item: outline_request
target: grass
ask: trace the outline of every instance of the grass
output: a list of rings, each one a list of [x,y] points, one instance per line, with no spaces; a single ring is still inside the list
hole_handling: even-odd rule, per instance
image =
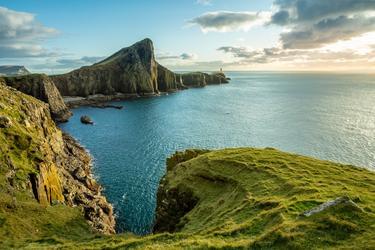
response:
[[[375,174],[364,169],[282,152],[272,149],[239,148],[214,151],[188,151],[168,160],[168,172],[163,183],[168,190],[175,188],[192,191],[199,201],[195,207],[181,219],[185,223],[178,233],[162,233],[141,237],[128,234],[109,236],[87,236],[78,241],[72,236],[59,240],[59,236],[43,238],[39,241],[28,242],[26,247],[72,249],[234,249],[373,249],[375,245],[374,233],[375,229]],[[341,204],[309,217],[302,217],[301,213],[322,203],[346,195],[358,205]],[[80,223],[65,224],[73,229]]]
[[[171,190],[188,194],[178,199],[195,199],[194,206],[185,214],[180,214],[176,221],[178,232],[172,233],[164,232],[142,237],[127,234],[104,236],[93,233],[78,208],[71,208],[63,205],[43,206],[36,201],[30,189],[29,175],[37,173],[37,166],[42,162],[48,161],[48,153],[59,148],[50,146],[58,143],[59,131],[51,120],[44,104],[33,98],[0,86],[0,114],[12,119],[12,127],[0,128],[0,249],[22,248],[29,249],[322,249],[375,249],[375,173],[362,168],[334,163],[282,152],[271,148],[262,149],[246,148],[226,149],[213,151],[203,150],[189,150],[177,153],[167,160],[167,173],[162,183],[161,193]],[[300,216],[303,212],[317,206],[322,203],[343,196],[349,197],[357,205],[341,204],[309,217]],[[47,116],[41,126],[34,126],[40,115]],[[57,135],[50,140],[46,140],[45,133]],[[30,118],[29,110],[37,111]],[[25,107],[24,100],[30,105]]]

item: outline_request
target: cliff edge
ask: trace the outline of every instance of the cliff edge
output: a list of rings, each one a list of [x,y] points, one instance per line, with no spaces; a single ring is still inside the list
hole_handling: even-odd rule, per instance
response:
[[[62,133],[51,118],[49,105],[6,85],[4,80],[0,78],[0,210],[0,242],[14,241],[27,235],[31,239],[39,238],[53,233],[51,231],[56,230],[55,234],[64,234],[71,235],[78,232],[70,231],[66,223],[72,220],[73,225],[79,225],[79,231],[89,233],[91,230],[87,223],[83,223],[84,217],[95,231],[107,234],[115,233],[115,222],[112,207],[101,193],[102,189],[92,176],[91,169],[91,159],[87,152],[71,137]],[[74,207],[78,208],[79,212]]]
[[[72,114],[68,108],[65,104],[59,91],[56,87],[54,83],[47,75],[43,74],[29,74],[31,75],[8,77],[3,77],[3,82],[7,85],[12,87],[28,95],[30,95],[48,104],[53,119],[58,122],[66,122],[70,118]]]

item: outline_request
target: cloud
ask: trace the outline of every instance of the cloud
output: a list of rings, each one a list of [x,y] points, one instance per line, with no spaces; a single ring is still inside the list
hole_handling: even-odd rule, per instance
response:
[[[188,23],[200,26],[201,30],[204,32],[214,31],[219,32],[237,31],[241,30],[244,31],[248,31],[252,27],[257,25],[261,25],[265,23],[269,20],[270,16],[270,12],[241,12],[221,11],[216,12],[209,12],[204,14],[189,21]]]
[[[197,58],[197,55],[196,54],[184,53],[180,55],[180,58],[183,60],[192,60]]]
[[[14,44],[0,45],[0,58],[15,58],[36,57],[49,57],[58,56],[58,54],[53,52],[50,52],[45,49],[41,46],[36,44],[22,44],[16,43]]]
[[[280,35],[280,40],[284,48],[291,49],[296,49],[317,48],[343,40],[347,40],[365,33],[370,32],[375,30],[375,1],[371,0],[342,0],[338,1],[316,0],[277,0],[273,3],[276,10],[272,15],[270,23],[282,26],[288,29]]]
[[[176,56],[178,55],[161,54],[157,55],[157,59],[160,60],[194,60],[198,58],[199,57],[195,54],[191,53],[181,53],[183,54]]]
[[[23,57],[31,57],[55,55],[55,53],[49,53],[39,44],[47,38],[54,36],[59,33],[55,29],[44,26],[35,19],[35,15],[30,13],[14,11],[0,6],[0,57],[4,58]]]
[[[86,56],[81,58],[75,59],[60,59],[55,62],[59,63],[54,67],[61,68],[76,68],[87,65],[90,65],[100,61],[104,59],[106,57],[88,57]]]
[[[356,49],[349,49],[347,46],[346,50],[339,50],[335,51],[328,47],[321,49],[286,49],[275,47],[254,50],[243,47],[235,47],[227,46],[218,48],[218,50],[231,55],[239,60],[233,62],[232,65],[252,65],[257,64],[282,63],[294,63],[298,62],[311,63],[322,62],[331,63],[342,62],[340,63],[360,62],[369,63],[371,58],[375,58],[375,47],[374,49],[370,42],[367,47],[368,49],[367,53],[363,54],[359,53]]]

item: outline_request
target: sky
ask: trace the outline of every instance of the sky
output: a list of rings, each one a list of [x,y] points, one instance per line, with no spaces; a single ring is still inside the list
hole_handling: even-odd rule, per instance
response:
[[[83,66],[92,64],[109,56],[119,50],[147,37],[153,40],[157,61],[173,70],[197,70],[208,71],[221,69],[228,70],[299,71],[332,71],[375,72],[375,0],[187,0],[66,0],[62,1],[46,0],[0,0],[0,65],[25,65],[30,71],[51,74],[64,73]]]

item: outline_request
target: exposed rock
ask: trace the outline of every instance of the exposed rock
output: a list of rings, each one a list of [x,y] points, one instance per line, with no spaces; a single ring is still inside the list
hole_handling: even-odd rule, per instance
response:
[[[1,170],[6,172],[5,179],[14,190],[12,192],[19,190],[29,191],[39,203],[48,206],[61,203],[70,206],[80,206],[88,222],[96,231],[107,234],[115,233],[115,222],[112,207],[101,193],[102,188],[91,175],[91,158],[85,150],[71,137],[62,133],[51,118],[49,107],[47,104],[7,86],[0,85],[0,103],[6,105],[7,110],[0,110],[2,116],[12,120],[13,125],[12,131],[0,130],[0,162]]]
[[[177,74],[169,70],[155,61],[153,42],[149,39],[145,39],[127,48],[121,50],[104,60],[91,66],[86,66],[66,74],[51,76],[57,87],[63,96],[74,96],[87,97],[99,95],[104,95],[108,97],[106,101],[117,99],[123,99],[132,98],[135,96],[147,96],[158,95],[159,92],[172,92],[190,87],[202,87],[208,84],[214,84],[227,83],[228,81],[223,73],[206,74],[201,72],[182,74]],[[83,100],[79,103],[86,104]]]
[[[185,86],[192,87],[203,87],[207,85],[218,84],[228,83],[229,82],[226,77],[224,73],[222,73],[222,72],[209,74],[200,72],[195,72],[191,73],[185,73],[181,75],[182,81],[182,82]]]
[[[155,94],[159,93],[157,81],[157,64],[154,57],[154,49],[151,39],[145,39],[129,47],[121,50],[104,60],[91,66],[83,67],[79,69],[63,75],[52,76],[52,77],[63,96],[87,96],[96,94],[113,95],[117,92],[124,93],[135,93],[140,95]]]
[[[82,115],[80,119],[81,123],[86,124],[92,124],[90,125],[94,124],[94,123],[90,117],[85,115],[83,117]]]
[[[345,197],[340,197],[333,200],[328,201],[321,204],[320,205],[302,213],[302,215],[308,217],[310,216],[321,212],[324,211],[329,208],[340,205],[341,204],[346,204],[357,208],[360,209],[353,201],[348,198],[349,197],[343,196]]]
[[[91,158],[88,154],[85,149],[80,146],[72,137],[64,133],[63,135],[64,143],[64,156],[58,160],[65,166],[61,169],[63,188],[63,192],[67,206],[82,206],[86,218],[95,229],[103,233],[115,233],[115,222],[112,205],[107,202],[105,197],[101,194],[102,188],[93,177],[91,171],[92,165]]]
[[[6,116],[1,116],[0,114],[0,128],[9,128],[12,124],[10,119]]]
[[[119,109],[123,109],[123,106],[121,105],[115,105],[102,103],[99,103],[91,105],[91,107],[99,108],[103,109],[108,108]]]
[[[58,90],[55,85],[48,76],[43,74],[40,75],[36,74],[31,75],[12,77],[6,77],[3,79],[6,84],[24,93],[32,96],[45,102],[49,104],[50,111],[53,119],[58,122],[63,122],[67,121],[72,114],[67,107],[64,102]]]
[[[159,64],[158,65],[158,87],[159,91],[166,92],[171,92],[176,91],[182,89],[186,89],[187,87],[182,84],[182,80],[181,75],[175,73],[169,70],[163,66]]]
[[[4,66],[0,66],[0,75],[5,76],[16,76],[27,75],[31,73],[23,66],[17,66],[8,65]]]

